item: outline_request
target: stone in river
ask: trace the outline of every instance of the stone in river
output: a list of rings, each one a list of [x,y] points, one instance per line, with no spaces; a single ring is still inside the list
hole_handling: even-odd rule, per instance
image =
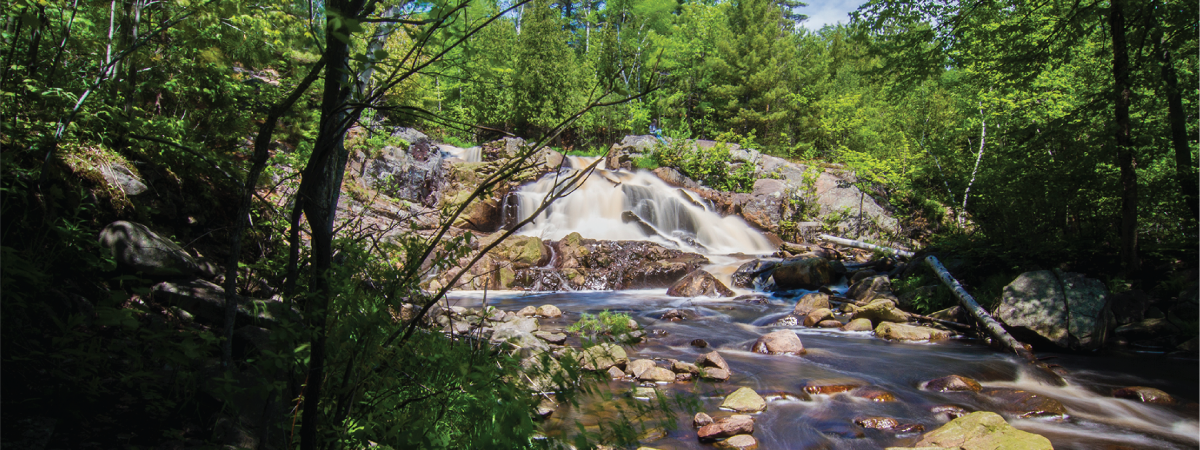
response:
[[[841,329],[845,331],[872,331],[873,327],[869,319],[861,318],[857,318],[859,319],[854,319],[844,325]]]
[[[676,377],[675,373],[668,369],[660,367],[653,367],[643,372],[637,377],[640,381],[661,382],[674,382]]]
[[[713,423],[713,419],[707,413],[700,412],[695,415],[693,421],[693,427],[699,428]]]
[[[536,309],[536,315],[548,318],[555,318],[560,317],[563,315],[560,309],[553,305],[542,305]]]
[[[804,318],[804,326],[808,327],[812,327],[824,320],[833,318],[833,314],[831,310],[827,308],[820,308],[810,311]]]
[[[628,363],[626,367],[626,373],[634,377],[639,377],[644,372],[657,366],[654,361],[646,359],[637,359],[639,360],[634,360]]]
[[[710,273],[701,269],[697,269],[689,273],[672,285],[667,291],[667,296],[678,297],[694,297],[703,296],[716,298],[717,297],[733,297],[735,293],[718,280]]]
[[[728,372],[729,368],[727,363],[718,352],[713,351],[703,355],[696,361],[696,365],[700,367],[712,367],[727,370]]]
[[[749,415],[733,415],[733,416],[722,418],[713,423],[704,426],[699,429],[697,433],[699,440],[704,441],[710,441],[729,437],[740,434],[751,434],[754,430],[754,421]]]
[[[882,430],[891,430],[899,426],[899,422],[893,418],[887,417],[862,417],[854,419],[854,423],[864,428]]]
[[[700,377],[707,380],[720,381],[726,381],[730,378],[730,373],[728,370],[712,367],[702,368],[702,371]]]
[[[1047,417],[1061,416],[1067,413],[1065,406],[1057,400],[1027,391],[1009,388],[984,388],[979,392],[983,395],[989,397],[1000,410],[1013,414],[1020,418]]]
[[[842,322],[835,319],[827,319],[823,320],[816,324],[816,328],[840,328],[843,326]]]
[[[804,391],[810,394],[824,394],[829,395],[852,390],[865,385],[861,381],[850,379],[828,379],[824,380],[814,380],[806,382],[803,388]]]
[[[1116,389],[1112,392],[1113,397],[1133,400],[1145,403],[1149,403],[1167,405],[1172,405],[1177,402],[1172,396],[1163,391],[1153,388],[1141,386],[1128,387]]]
[[[889,322],[883,322],[876,327],[875,332],[878,337],[889,340],[908,341],[927,341],[947,339],[952,335],[949,332],[932,328],[900,324]]]
[[[558,333],[554,333],[543,331],[537,331],[532,333],[537,337],[551,344],[560,345],[564,344],[567,338],[566,334]]]
[[[930,411],[938,417],[940,421],[945,422],[964,416],[968,414],[966,410],[960,407],[952,405],[939,405],[931,408]]]
[[[708,342],[702,339],[695,339],[690,342],[690,345],[694,347],[701,348],[705,348],[709,346]]]
[[[983,387],[975,380],[957,375],[951,375],[932,380],[925,383],[924,389],[936,392],[969,391],[979,392]]]
[[[806,255],[785,259],[776,265],[771,275],[779,289],[783,290],[798,289],[816,289],[831,282],[833,271],[828,261],[821,257]]]
[[[752,347],[752,351],[757,353],[782,355],[800,355],[806,353],[803,345],[796,333],[789,330],[779,330],[760,337]]]
[[[864,318],[869,320],[875,325],[885,322],[903,323],[908,321],[908,314],[899,310],[891,302],[883,301],[869,304],[857,309],[853,314],[854,319]]]
[[[999,415],[991,412],[981,411],[958,418],[935,430],[925,434],[915,447],[936,447],[970,449],[1023,450],[1052,450],[1053,448],[1049,440],[1042,436],[1019,430],[1011,426]]]
[[[830,308],[829,295],[824,293],[816,292],[804,295],[800,298],[793,310],[793,314],[801,317],[806,316],[812,311],[824,308],[826,309]]]
[[[585,370],[606,370],[611,367],[616,366],[623,366],[629,361],[626,352],[620,346],[608,343],[604,343],[587,349],[579,354],[580,367]]]
[[[675,373],[675,382],[691,382],[696,375],[689,373]]]
[[[537,308],[531,306],[527,306],[516,312],[517,315],[525,317],[537,315]]]
[[[715,443],[715,447],[723,449],[746,450],[754,450],[758,448],[758,441],[753,436],[746,434],[733,436],[723,441],[719,441]]]
[[[677,373],[682,373],[699,374],[701,370],[697,365],[684,362],[676,360],[671,360],[671,370]]]
[[[623,379],[625,376],[625,372],[618,368],[614,366],[608,368],[607,372],[611,378],[616,379]]]
[[[724,399],[721,408],[731,410],[738,412],[758,412],[763,411],[766,407],[766,401],[752,389],[746,387],[742,387],[735,391]]]
[[[659,319],[669,321],[675,322],[679,321],[688,320],[689,316],[688,312],[683,310],[677,309],[672,309],[661,315]]]
[[[881,389],[871,387],[867,387],[852,391],[852,396],[876,402],[893,402],[897,400],[894,395]]]

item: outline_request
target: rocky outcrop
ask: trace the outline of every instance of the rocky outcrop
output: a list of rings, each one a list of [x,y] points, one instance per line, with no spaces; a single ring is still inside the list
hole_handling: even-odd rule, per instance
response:
[[[743,264],[735,271],[731,278],[732,283],[734,287],[745,288],[749,288],[754,287],[755,280],[761,279],[762,275],[767,273],[774,269],[777,263],[773,261],[766,261],[755,259],[754,260]]]
[[[639,135],[637,136],[625,136],[620,142],[613,145],[606,156],[605,161],[604,168],[608,170],[632,170],[634,167],[634,161],[638,158],[648,156],[655,146],[660,142],[657,137],[650,135]]]
[[[1079,274],[1056,271],[1025,272],[1004,288],[1000,305],[996,308],[995,315],[1018,339],[1050,344],[1062,348],[1089,350],[1103,346],[1110,331],[1107,327],[1108,318],[1111,314],[1107,307],[1107,291],[1099,281],[1086,278]]]
[[[727,287],[708,272],[703,270],[698,269],[689,273],[668,288],[666,295],[674,297],[697,297],[702,296],[715,298],[720,297],[731,297],[735,295],[734,292]]]
[[[1000,415],[990,412],[975,412],[953,420],[945,425],[924,435],[920,441],[915,444],[915,448],[928,447],[974,449],[1019,450],[1053,450],[1049,440],[1042,436],[1016,429],[1007,423]]]
[[[356,155],[362,170],[358,175],[373,189],[390,197],[402,199],[432,207],[438,204],[440,191],[446,180],[446,174],[441,151],[429,140],[419,140],[411,143],[407,148],[388,146],[383,148],[378,155]]]

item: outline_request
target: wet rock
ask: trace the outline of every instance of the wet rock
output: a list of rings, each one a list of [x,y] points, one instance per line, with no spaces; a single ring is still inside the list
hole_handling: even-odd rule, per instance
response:
[[[152,231],[144,225],[135,222],[117,221],[104,227],[99,234],[99,244],[110,251],[112,256],[120,266],[131,268],[149,276],[160,277],[184,276],[200,273],[201,269],[200,263],[174,242]]]
[[[700,378],[711,381],[727,381],[730,377],[730,371],[726,369],[722,369],[713,367],[701,368]]]
[[[871,277],[878,275],[877,271],[870,269],[865,269],[854,272],[851,276],[849,280],[850,284],[852,285],[866,278]]]
[[[544,331],[535,331],[533,335],[551,344],[558,345],[563,345],[568,337],[564,333],[555,333]]]
[[[816,325],[817,328],[841,328],[843,325],[843,323],[835,319],[827,319],[819,322]]]
[[[634,398],[646,400],[652,400],[658,397],[659,393],[657,389],[653,387],[645,387],[639,386],[634,388],[632,395]]]
[[[847,298],[863,301],[870,301],[876,298],[896,298],[892,292],[890,281],[886,275],[875,275],[877,276],[865,277],[851,285],[846,294]]]
[[[667,291],[667,296],[678,297],[696,297],[701,296],[717,298],[718,297],[733,297],[735,293],[718,280],[711,273],[698,269],[689,273],[670,287]]]
[[[754,421],[749,415],[733,415],[733,416],[721,418],[712,423],[701,427],[696,433],[700,441],[711,441],[729,437],[740,434],[752,434],[754,430]]]
[[[437,202],[438,195],[446,179],[446,167],[443,163],[442,153],[428,140],[419,140],[410,144],[407,148],[386,146],[373,158],[362,161],[361,178],[373,188],[390,197],[406,200],[432,208]]]
[[[880,403],[889,402],[895,402],[896,398],[893,394],[878,388],[868,387],[856,389],[852,392],[852,396],[858,398]]]
[[[791,314],[790,314],[776,320],[769,325],[771,327],[794,327],[799,326],[803,322],[801,318]]]
[[[946,422],[969,414],[966,410],[960,407],[952,405],[940,405],[932,407],[930,411],[942,422]]]
[[[802,256],[786,259],[777,264],[771,275],[774,280],[777,289],[781,290],[802,289],[816,289],[832,281],[833,270],[826,259],[814,256],[806,256]]]
[[[611,367],[616,366],[624,366],[628,361],[628,357],[624,349],[617,345],[609,343],[604,343],[592,347],[585,350],[579,354],[579,360],[581,368],[585,370],[606,370]]]
[[[730,369],[727,363],[716,350],[703,355],[699,358],[697,360],[695,364],[701,368],[709,367],[722,369],[728,371]]]
[[[527,306],[516,312],[516,316],[528,317],[537,315],[537,308],[531,306]]]
[[[908,314],[898,309],[889,302],[875,302],[859,308],[852,315],[852,319],[866,319],[871,321],[875,327],[884,322],[903,323],[908,321]]]
[[[561,317],[563,314],[559,308],[553,305],[542,305],[536,309],[536,315],[547,318],[554,318]]]
[[[948,376],[931,380],[925,383],[923,388],[928,391],[941,392],[947,392],[968,391],[979,392],[983,387],[975,380],[970,378],[957,375]]]
[[[865,383],[855,380],[837,379],[835,380],[813,380],[806,382],[803,387],[803,391],[809,394],[821,394],[830,395],[843,392],[847,392],[860,387]]]
[[[555,283],[546,282],[547,275],[545,270],[538,268],[518,270],[513,287],[530,290],[590,289],[595,290],[620,290],[667,287],[708,262],[704,256],[667,248],[649,241],[605,241],[583,238],[577,233],[572,233],[554,244],[556,257],[554,274]]]
[[[829,295],[821,292],[815,292],[804,295],[798,300],[793,312],[796,316],[804,317],[813,311],[821,309],[830,309]]]
[[[702,339],[695,339],[690,342],[691,347],[692,346],[698,348],[707,348],[709,344],[708,343],[708,342]]]
[[[1126,339],[1139,340],[1144,340],[1160,338],[1176,334],[1177,328],[1165,318],[1150,318],[1136,322],[1121,326],[1115,329],[1115,334]]]
[[[984,388],[979,393],[989,398],[1002,411],[1010,413],[1020,418],[1046,417],[1061,416],[1067,413],[1065,406],[1057,400],[1027,391],[1010,388]]]
[[[1053,450],[1049,440],[1042,436],[1016,429],[1007,423],[1000,415],[990,412],[976,412],[956,419],[939,428],[924,435],[914,447],[941,447],[969,449]]]
[[[732,274],[731,281],[734,287],[745,288],[749,288],[754,287],[754,280],[758,278],[774,268],[777,263],[773,261],[764,261],[756,259],[752,261],[743,264]]]
[[[675,382],[676,376],[674,372],[665,368],[655,366],[644,371],[636,377],[641,381],[656,382]]]
[[[862,417],[854,419],[854,423],[864,428],[886,431],[896,430],[901,424],[896,419],[888,417]]]
[[[858,318],[854,319],[842,326],[842,330],[847,331],[872,331],[874,329],[870,320],[865,318]]]
[[[611,379],[622,379],[626,376],[625,372],[618,368],[614,366],[607,368],[607,372]]]
[[[701,188],[700,184],[684,175],[674,168],[668,167],[660,167],[653,170],[653,173],[665,182],[673,186],[691,189]]]
[[[675,382],[679,383],[688,382],[692,381],[697,375],[690,373],[675,373]]]
[[[833,319],[833,312],[827,308],[820,308],[811,311],[804,317],[804,326],[808,327],[812,327],[824,320]],[[839,322],[838,326],[840,326]]]
[[[935,319],[961,323],[967,323],[972,320],[961,306],[954,306],[949,308],[948,308],[931,313],[929,316]]]
[[[741,387],[726,397],[721,405],[722,409],[732,410],[738,412],[758,412],[763,411],[766,407],[766,401],[753,390],[747,387]]]
[[[1102,346],[1107,335],[1107,291],[1099,281],[1086,278],[1079,274],[1065,273],[1056,270],[1028,272],[1022,274],[1004,289],[1000,305],[996,308],[995,315],[1019,339],[1045,342],[1061,348],[1092,349]]]
[[[676,360],[671,360],[671,370],[676,373],[685,373],[698,374],[701,372],[701,368],[697,365],[684,362]]]
[[[768,297],[764,295],[758,294],[748,294],[735,297],[732,301],[737,302],[741,302],[746,304],[757,305],[765,305],[771,303]]]
[[[1116,389],[1112,392],[1113,397],[1138,401],[1138,402],[1166,405],[1172,405],[1177,403],[1175,398],[1163,391],[1153,388],[1141,386],[1128,387]]]
[[[1109,307],[1118,325],[1123,325],[1140,321],[1144,319],[1148,307],[1152,300],[1149,295],[1139,289],[1126,292],[1118,293],[1110,293],[1109,298]]]
[[[716,442],[715,446],[722,449],[743,450],[754,450],[758,448],[758,441],[753,436],[746,434],[733,436],[725,440]]]
[[[786,330],[779,330],[762,336],[756,341],[752,348],[753,352],[766,354],[779,355],[801,355],[806,352],[801,341],[794,331]]]
[[[671,321],[674,322],[688,320],[690,317],[689,311],[677,309],[671,309],[658,318],[661,320]]]
[[[698,428],[714,423],[713,419],[708,414],[701,412],[694,414],[693,423],[694,427]]]
[[[908,341],[924,341],[941,340],[950,338],[951,333],[947,331],[926,327],[900,324],[888,322],[882,322],[875,330],[876,335],[880,338],[889,340]]]
[[[636,378],[646,371],[655,367],[656,367],[656,363],[652,360],[646,359],[637,359],[629,362],[626,367],[626,373]]]
[[[535,412],[540,418],[544,419],[550,416],[558,407],[558,403],[547,397],[543,397],[537,406]]]

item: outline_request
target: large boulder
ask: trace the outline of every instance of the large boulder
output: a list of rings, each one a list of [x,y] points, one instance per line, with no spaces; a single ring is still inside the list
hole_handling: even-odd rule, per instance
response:
[[[703,296],[716,298],[717,297],[733,297],[735,293],[718,280],[711,273],[698,269],[691,272],[675,283],[668,289],[666,295],[674,297],[696,297]]]
[[[800,355],[806,352],[800,339],[793,331],[787,330],[779,330],[762,336],[756,341],[751,350],[757,353],[780,355]]]
[[[610,170],[632,170],[634,167],[634,162],[637,158],[648,156],[655,146],[660,142],[657,137],[650,135],[638,135],[636,136],[625,136],[620,142],[613,145],[610,149],[605,159],[605,169]]]
[[[766,261],[755,259],[755,260],[742,264],[734,273],[731,278],[734,287],[745,288],[749,288],[754,287],[754,283],[759,277],[775,268],[777,262],[771,261]]]
[[[967,449],[1022,450],[1052,450],[1053,448],[1049,440],[1042,436],[1019,430],[1011,426],[998,414],[982,411],[972,413],[955,419],[939,428],[924,435],[915,447],[933,447]]]
[[[816,256],[802,255],[797,257],[786,259],[777,264],[772,273],[776,288],[781,290],[802,289],[816,289],[831,282],[833,275],[833,270],[827,259]]]
[[[877,275],[863,278],[851,285],[846,294],[846,297],[856,300],[868,302],[877,298],[883,298],[894,299],[895,297],[892,291],[890,281],[886,275]]]
[[[510,288],[534,291],[565,290],[610,290],[666,288],[710,261],[704,256],[675,249],[670,249],[649,241],[607,241],[584,238],[577,233],[572,233],[553,244],[554,270],[540,267],[517,268]],[[547,251],[543,254],[547,259],[551,253]]]
[[[908,321],[908,314],[898,309],[889,300],[872,303],[857,309],[853,314],[852,319],[866,319],[871,321],[874,326],[878,326],[883,322],[903,323]]]
[[[754,421],[751,416],[745,415],[735,415],[719,419],[712,423],[703,426],[696,432],[700,441],[710,441],[729,437],[740,434],[751,434],[754,430]]]
[[[830,309],[829,295],[821,292],[815,292],[804,295],[800,298],[793,310],[793,314],[799,317],[806,316],[813,311],[820,309]]]
[[[1099,281],[1085,278],[1078,274],[1056,271],[1025,272],[1004,288],[1000,305],[996,308],[995,316],[1019,339],[1048,343],[1061,348],[1080,349],[1094,349],[1104,344],[1108,334],[1107,321],[1109,314],[1107,306],[1107,291]]]
[[[720,408],[739,412],[750,413],[763,411],[766,407],[766,400],[758,394],[753,389],[746,387],[741,387],[726,397],[722,403]]]
[[[550,260],[550,251],[547,245],[537,237],[513,235],[506,239],[494,249],[490,256],[496,259],[511,262],[514,269],[521,269],[545,266]]]
[[[624,349],[620,346],[609,343],[603,343],[589,348],[578,354],[580,366],[583,370],[603,371],[615,366],[624,366],[628,361],[628,356]]]
[[[375,157],[363,157],[361,176],[372,188],[390,197],[411,201],[431,207],[436,205],[439,198],[438,194],[446,179],[446,175],[443,163],[442,152],[429,140],[419,140],[411,143],[407,148],[387,146]]]
[[[99,234],[99,244],[108,249],[119,265],[139,271],[146,275],[158,277],[185,276],[201,272],[202,265],[178,245],[152,231],[144,225],[134,222],[116,221],[103,228]]]

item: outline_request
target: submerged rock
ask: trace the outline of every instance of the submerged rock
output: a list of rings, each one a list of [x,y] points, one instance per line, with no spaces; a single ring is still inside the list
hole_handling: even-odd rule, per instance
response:
[[[1061,416],[1067,413],[1065,406],[1058,400],[1023,390],[1010,388],[984,388],[979,393],[989,398],[1002,411],[1012,414],[1020,418],[1046,417]]]
[[[778,355],[800,355],[806,353],[803,345],[796,333],[788,330],[779,330],[760,337],[752,347],[752,351],[758,353]]]
[[[754,430],[754,420],[749,415],[733,415],[733,416],[721,418],[712,423],[703,426],[696,432],[700,441],[710,441],[718,439],[725,438],[740,434],[751,434]]]
[[[945,377],[939,378],[926,382],[924,386],[925,390],[937,392],[945,392],[968,391],[979,392],[983,387],[975,380],[970,378],[957,375],[951,375]]]
[[[1142,386],[1135,386],[1116,389],[1112,392],[1113,397],[1138,401],[1140,402],[1167,405],[1172,405],[1177,403],[1175,398],[1163,391],[1154,388]]]
[[[758,412],[763,411],[766,407],[766,401],[752,389],[747,387],[741,387],[726,397],[721,405],[721,408],[731,410],[738,412]]]
[[[1050,441],[1043,436],[1019,430],[1011,426],[1000,415],[990,412],[976,412],[956,419],[939,428],[924,435],[914,447],[934,447],[972,449],[1018,450],[1053,450]]]
[[[676,297],[694,297],[703,296],[716,298],[717,297],[733,297],[735,293],[718,280],[711,273],[698,269],[689,273],[668,288],[666,295]]]
[[[715,444],[716,448],[738,450],[754,450],[758,448],[758,441],[753,436],[746,434],[742,434],[733,436],[723,441],[719,441]]]
[[[775,268],[777,263],[773,261],[764,261],[757,259],[743,264],[732,274],[731,281],[734,287],[745,288],[749,288],[754,287],[754,281],[766,273]]]

